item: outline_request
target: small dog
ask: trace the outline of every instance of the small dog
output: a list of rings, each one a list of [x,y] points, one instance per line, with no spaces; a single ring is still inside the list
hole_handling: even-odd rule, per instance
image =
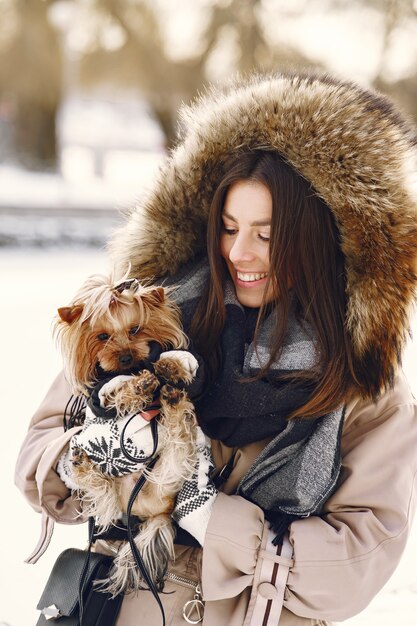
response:
[[[152,471],[146,473],[147,481],[136,502],[133,511],[142,521],[134,541],[152,579],[161,589],[169,560],[174,554],[174,530],[171,516],[177,494],[186,480],[190,479],[196,464],[196,420],[193,406],[184,390],[173,386],[181,382],[188,384],[194,379],[198,364],[194,356],[186,350],[189,341],[181,329],[178,307],[167,297],[167,290],[161,287],[142,286],[137,280],[125,280],[114,286],[112,277],[96,275],[88,279],[69,306],[58,309],[55,333],[62,350],[66,375],[74,394],[88,396],[92,388],[104,374],[116,374],[103,388],[102,402],[105,407],[116,410],[118,420],[140,413],[148,407],[159,389],[160,404],[158,460]],[[90,459],[83,448],[73,451],[72,471],[83,506],[83,514],[94,517],[101,532],[117,524],[121,511],[121,490],[126,488],[126,479],[114,478],[102,472]],[[110,577],[104,589],[114,594],[132,591],[143,587],[143,581],[137,568],[128,541],[118,550]],[[149,357],[151,341],[166,350],[153,365],[154,373],[146,369],[138,372],[142,362]]]

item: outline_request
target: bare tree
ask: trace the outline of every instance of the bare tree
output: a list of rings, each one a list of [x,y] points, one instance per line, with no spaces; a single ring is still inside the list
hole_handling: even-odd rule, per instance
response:
[[[410,117],[417,121],[417,66],[413,73],[405,78],[399,77],[392,80],[387,80],[386,75],[386,70],[389,63],[393,39],[397,30],[405,21],[417,23],[417,16],[416,11],[417,3],[413,0],[367,0],[375,7],[383,11],[384,21],[384,26],[382,35],[383,39],[380,60],[376,76],[373,82],[374,86],[381,91],[390,95],[395,99]]]
[[[2,43],[0,50],[0,94],[10,102],[13,112],[13,140],[15,156],[21,163],[31,168],[43,168],[54,165],[56,161],[56,145],[55,116],[60,97],[60,70],[61,66],[60,49],[56,33],[49,22],[47,12],[51,0],[21,0],[13,2],[2,2],[0,9],[3,13],[3,20],[0,16]]]
[[[167,43],[163,20],[167,19],[163,9],[170,5],[166,0],[89,0],[72,0],[75,10],[88,12],[91,18],[83,26],[88,44],[79,54],[78,79],[82,85],[97,85],[104,82],[116,86],[138,86],[165,134],[167,148],[175,144],[178,108],[189,101],[213,78],[213,68],[220,78],[227,78],[227,73],[247,74],[254,70],[270,71],[283,66],[306,66],[310,63],[300,50],[279,43],[279,39],[269,40],[265,30],[266,1],[262,0],[215,0],[192,4],[202,15],[202,25],[187,55],[180,57],[174,54]],[[56,155],[55,114],[61,97],[62,79],[62,63],[58,32],[47,17],[51,7],[60,4],[51,0],[0,0],[0,99],[9,99],[14,109],[14,137],[15,151],[21,161],[33,168],[55,163]],[[365,5],[372,6],[384,16],[383,49],[375,85],[384,90],[395,90],[395,85],[385,83],[384,72],[389,58],[392,35],[403,19],[416,19],[413,0],[312,0],[293,4],[282,1],[277,12],[276,32],[280,29],[279,15],[290,14],[295,17],[302,12],[322,11],[325,6],[341,12],[356,4],[359,10]],[[413,94],[406,100],[416,116],[414,77],[408,86],[401,84],[404,93]],[[119,46],[105,46],[106,33],[113,28],[121,33]],[[229,45],[229,52],[224,52],[225,45]]]
[[[93,51],[83,57],[81,65],[81,80],[88,84],[109,80],[121,84],[138,85],[165,134],[167,147],[171,147],[175,142],[176,136],[177,114],[180,105],[193,99],[208,81],[207,67],[211,56],[219,45],[224,29],[228,27],[228,37],[233,32],[238,48],[235,61],[231,69],[245,74],[255,69],[270,70],[284,58],[288,58],[292,50],[284,52],[266,40],[259,16],[262,9],[262,0],[230,0],[226,2],[215,2],[205,9],[207,16],[205,29],[196,45],[187,58],[179,60],[171,55],[164,42],[162,28],[163,17],[158,9],[158,3],[141,0],[127,3],[123,0],[102,0],[96,4],[96,8],[107,13],[122,30],[125,36],[125,43],[120,49],[110,52],[99,46]],[[304,64],[308,63],[303,56]]]

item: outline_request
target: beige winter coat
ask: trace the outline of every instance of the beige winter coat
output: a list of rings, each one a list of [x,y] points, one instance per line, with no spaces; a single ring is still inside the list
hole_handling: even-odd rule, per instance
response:
[[[342,442],[343,465],[338,488],[325,507],[323,515],[296,521],[290,527],[289,544],[291,556],[289,572],[284,558],[278,568],[283,570],[285,590],[284,606],[278,626],[304,626],[345,619],[361,611],[391,576],[406,545],[416,501],[415,489],[417,470],[417,405],[402,374],[392,389],[376,405],[369,401],[352,401],[347,410]],[[240,626],[250,623],[256,595],[264,602],[260,609],[263,615],[274,590],[262,573],[267,530],[261,509],[240,497],[231,495],[239,479],[263,444],[259,442],[238,450],[235,468],[214,506],[204,544],[204,551],[177,546],[177,562],[170,567],[171,571],[194,581],[201,581],[205,602],[204,626]],[[36,510],[44,512],[59,523],[76,524],[76,504],[54,469],[59,456],[74,431],[62,432],[62,417],[69,390],[64,379],[60,374],[32,420],[17,462],[16,483]],[[129,595],[124,601],[117,626],[159,626],[161,618],[157,605],[148,592],[140,592],[138,597]],[[175,590],[175,594],[162,596],[169,624],[186,626],[181,614],[184,604],[194,596],[191,589],[168,582],[165,591]],[[217,442],[212,442],[215,461],[220,468],[231,452]],[[251,591],[254,596],[247,614]],[[262,619],[251,623],[262,625]]]

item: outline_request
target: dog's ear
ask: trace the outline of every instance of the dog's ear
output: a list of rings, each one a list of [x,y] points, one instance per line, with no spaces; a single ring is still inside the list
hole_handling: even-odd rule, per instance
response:
[[[151,291],[150,295],[154,297],[158,302],[163,303],[165,300],[165,290],[162,288],[164,287],[157,287]]]
[[[58,309],[58,313],[61,320],[69,324],[71,324],[79,318],[83,310],[83,305],[78,305],[70,307],[62,307]]]

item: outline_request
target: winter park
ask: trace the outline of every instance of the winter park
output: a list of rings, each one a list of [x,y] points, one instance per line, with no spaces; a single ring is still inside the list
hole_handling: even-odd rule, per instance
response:
[[[0,274],[3,286],[2,311],[2,379],[3,415],[10,418],[0,444],[4,510],[2,527],[4,563],[0,595],[0,626],[32,626],[38,622],[37,603],[58,555],[68,547],[86,548],[88,538],[86,524],[56,524],[48,549],[35,565],[24,562],[38,544],[42,517],[32,509],[14,484],[15,464],[31,418],[62,367],[62,357],[51,335],[57,309],[67,305],[88,275],[108,273],[112,270],[106,243],[125,221],[130,208],[140,204],[153,185],[162,164],[186,132],[187,119],[178,117],[178,110],[206,92],[209,84],[226,86],[232,76],[257,71],[271,74],[281,67],[292,72],[326,72],[389,96],[414,128],[417,123],[417,2],[410,0],[368,0],[359,4],[334,0],[298,0],[290,5],[282,0],[135,0],[128,3],[79,0],[31,0],[24,5],[12,0],[0,3]],[[417,523],[398,532],[410,535],[397,569],[366,608],[342,622],[348,626],[417,626]],[[417,314],[414,308],[401,364],[413,395],[417,397]],[[400,497],[404,484],[388,459],[379,490]],[[301,612],[296,624],[330,624],[331,619],[314,620]],[[417,170],[411,167],[403,176],[417,189]],[[365,501],[350,513],[360,515],[374,504]],[[375,573],[364,566],[362,583],[365,587]],[[374,191],[379,187],[373,172],[364,165],[364,175],[371,178]],[[357,545],[368,540],[366,533],[357,536]],[[378,483],[378,465],[371,479]],[[387,440],[383,451],[390,460]],[[184,182],[185,195],[192,185]]]

